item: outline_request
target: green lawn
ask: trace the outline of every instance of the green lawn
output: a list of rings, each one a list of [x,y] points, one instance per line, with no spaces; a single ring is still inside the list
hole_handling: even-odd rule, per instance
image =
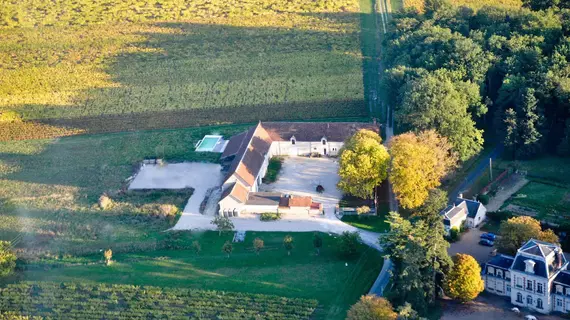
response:
[[[346,223],[352,226],[365,230],[382,233],[389,230],[389,226],[385,220],[386,218],[384,214],[380,216],[367,216],[347,215],[343,216],[341,220]]]
[[[570,160],[566,158],[551,156],[547,156],[532,160],[516,161],[520,169],[526,171],[528,177],[532,179],[543,179],[552,182],[570,185]],[[503,162],[500,167],[506,167],[510,162]]]
[[[337,251],[338,237],[323,234],[323,247],[319,256],[315,255],[312,241],[313,233],[290,233],[294,239],[294,249],[289,257],[283,246],[283,238],[287,233],[248,232],[244,243],[234,244],[234,251],[229,259],[221,250],[222,244],[233,237],[233,233],[219,236],[217,232],[179,232],[177,236],[179,244],[189,243],[194,240],[199,240],[203,251],[197,255],[190,250],[162,250],[138,253],[117,254],[113,256],[114,263],[109,267],[101,263],[86,265],[63,266],[49,270],[39,267],[25,271],[22,276],[13,280],[39,281],[110,283],[217,290],[267,294],[290,297],[318,299],[319,305],[315,319],[344,319],[347,310],[360,296],[368,291],[382,267],[383,259],[380,252],[360,244],[358,255],[352,258],[342,258]],[[252,242],[257,236],[265,241],[265,247],[258,256],[253,250]],[[91,259],[96,262],[102,257],[96,256]]]
[[[33,252],[44,249],[56,253],[65,253],[99,249],[100,245],[150,241],[154,242],[153,234],[167,229],[173,222],[150,217],[142,205],[146,204],[171,203],[181,207],[189,196],[166,197],[128,196],[120,193],[128,178],[144,158],[161,158],[174,161],[190,160],[197,161],[218,161],[219,154],[194,152],[194,144],[206,134],[218,133],[227,136],[245,130],[246,126],[219,126],[214,127],[77,136],[55,139],[20,141],[0,143],[0,240],[14,240],[18,248],[28,248]],[[98,199],[104,193],[109,193],[118,204],[111,209],[104,212],[97,207]]]
[[[549,215],[555,218],[570,215],[570,189],[535,181],[531,181],[515,194],[505,205],[512,204],[534,209],[539,213],[541,217],[545,217],[545,215]]]

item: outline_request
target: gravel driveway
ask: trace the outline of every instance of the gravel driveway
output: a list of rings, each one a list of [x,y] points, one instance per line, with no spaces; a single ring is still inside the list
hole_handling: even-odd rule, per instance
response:
[[[144,165],[131,183],[128,189],[179,189],[191,187],[194,191],[183,211],[183,216],[187,214],[199,214],[199,207],[206,194],[207,190],[214,187],[220,186],[223,178],[220,165],[211,163],[199,163],[185,162],[181,163],[158,165]]]
[[[468,254],[472,256],[480,263],[487,262],[491,258],[490,254],[494,247],[488,247],[480,245],[478,243],[480,239],[480,235],[485,232],[478,229],[474,228],[463,234],[460,241],[451,244],[448,250],[449,255],[452,256],[458,253]]]

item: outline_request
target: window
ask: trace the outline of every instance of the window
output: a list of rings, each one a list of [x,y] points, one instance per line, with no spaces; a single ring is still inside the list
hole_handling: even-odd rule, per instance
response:
[[[509,271],[505,271],[505,279],[510,279],[510,272]]]
[[[518,277],[516,278],[517,282],[516,280],[516,285],[518,288],[522,288],[522,278],[520,277]]]
[[[295,138],[292,138],[291,140],[291,144],[294,145],[296,144],[296,142]]]
[[[541,298],[537,299],[537,308],[542,309],[543,309],[543,304],[541,299],[539,299]]]
[[[570,295],[570,288],[567,287],[566,290],[566,295]]]
[[[533,304],[533,300],[532,296],[528,295],[527,298],[527,305],[531,305]]]
[[[494,268],[489,266],[488,269],[488,274],[489,274],[493,275],[494,273]]]
[[[336,148],[332,148],[333,152],[334,151],[338,150]]]
[[[561,299],[557,299],[557,305],[558,307],[562,307],[562,300]]]
[[[497,269],[496,272],[497,277],[501,277],[502,279],[503,274],[502,270]]]
[[[527,280],[527,285],[526,289],[529,290],[533,290],[532,280],[531,282],[531,280]]]
[[[506,292],[510,294],[511,290],[511,286],[507,284],[506,287]]]
[[[537,286],[537,293],[543,293],[543,285],[542,283],[538,283]]]
[[[523,301],[522,295],[521,293],[517,293],[517,300],[516,300],[517,302],[522,303]]]
[[[563,290],[562,286],[560,285],[556,285],[556,291],[558,294],[562,294],[563,293],[562,289]]]
[[[325,146],[327,142],[324,138],[322,141],[323,146],[324,144]]]

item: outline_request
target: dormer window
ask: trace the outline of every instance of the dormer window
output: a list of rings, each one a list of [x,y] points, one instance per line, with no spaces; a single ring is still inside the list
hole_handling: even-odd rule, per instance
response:
[[[525,272],[529,273],[534,274],[534,269],[535,263],[534,261],[529,259],[524,261],[525,265]]]
[[[294,145],[296,144],[296,138],[293,136],[291,139],[291,144]]]
[[[322,141],[322,145],[326,145],[327,143],[327,141],[325,137],[324,137],[320,140]]]

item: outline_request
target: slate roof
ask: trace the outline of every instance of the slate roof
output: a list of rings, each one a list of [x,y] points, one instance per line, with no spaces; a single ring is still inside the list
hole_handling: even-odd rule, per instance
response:
[[[247,131],[236,135],[232,136],[228,142],[221,156],[222,159],[227,157],[234,156],[238,153],[243,143],[247,143],[245,139],[248,133],[248,131]]]
[[[505,269],[509,269],[512,265],[515,258],[511,256],[501,254],[494,257],[486,263],[489,265]]]
[[[265,205],[270,206],[275,205],[279,205],[279,204],[281,197],[281,193],[271,192],[250,192],[249,197],[246,203],[246,205]]]
[[[512,269],[521,272],[525,272],[526,269],[525,260],[531,260],[535,262],[534,270],[534,274],[541,277],[549,278],[562,268],[567,267],[567,262],[560,247],[553,244],[533,239],[531,239],[521,247],[512,266]],[[560,254],[551,254],[557,250]]]
[[[554,282],[560,283],[561,284],[570,285],[570,272],[566,271],[563,271],[559,273],[558,274],[554,280]]]
[[[461,205],[464,203],[466,205],[468,213],[468,217],[472,218],[476,218],[475,217],[479,209],[482,205],[480,202],[472,200],[460,198],[459,197],[454,201],[454,205],[457,206]]]
[[[343,142],[357,131],[361,129],[367,129],[375,132],[379,132],[379,126],[375,124],[371,123],[343,122],[263,122],[262,125],[267,131],[273,141],[288,141],[294,136],[297,141],[320,141],[324,136],[328,141]]]

